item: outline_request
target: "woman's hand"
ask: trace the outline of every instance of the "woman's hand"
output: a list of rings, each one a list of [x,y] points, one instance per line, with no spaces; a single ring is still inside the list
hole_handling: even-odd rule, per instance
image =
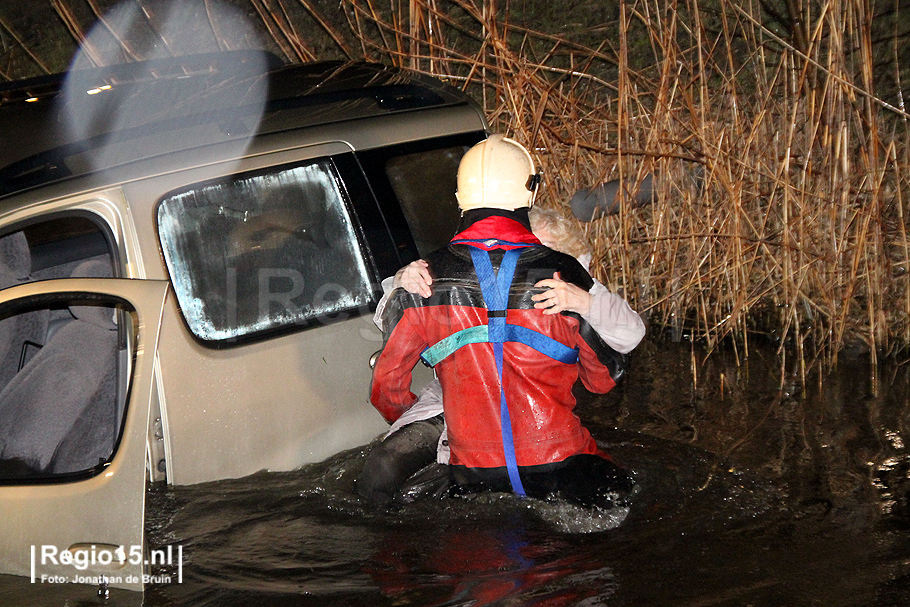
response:
[[[586,291],[561,279],[557,271],[551,279],[540,280],[534,287],[549,289],[544,292],[533,296],[532,300],[536,302],[534,308],[543,309],[543,313],[548,315],[557,314],[563,311],[575,312],[584,315],[590,311],[592,296]]]
[[[432,293],[430,287],[432,283],[432,278],[429,271],[427,262],[421,259],[419,259],[400,269],[395,275],[393,283],[394,288],[402,287],[410,293],[418,294],[425,298],[429,297]]]

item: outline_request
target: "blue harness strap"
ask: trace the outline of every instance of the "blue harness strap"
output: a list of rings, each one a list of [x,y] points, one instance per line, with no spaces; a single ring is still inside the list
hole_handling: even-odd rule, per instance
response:
[[[506,317],[509,294],[518,260],[524,247],[506,250],[498,272],[493,269],[488,251],[474,246],[469,246],[488,316],[487,324],[466,328],[449,336],[426,349],[421,356],[427,363],[433,366],[463,346],[475,343],[492,343],[500,385],[500,403],[501,431],[507,472],[514,492],[522,496],[526,495],[519,475],[509,410],[506,398],[503,376],[504,356],[503,343],[508,342],[522,343],[557,361],[570,364],[578,359],[578,349],[569,347],[541,333],[525,327],[507,324]],[[472,244],[466,240],[464,244]]]
[[[521,326],[506,323],[505,328],[506,335],[504,342],[522,343],[549,357],[562,363],[571,364],[577,361],[579,351],[575,348],[571,348],[554,339],[537,331]],[[422,352],[421,357],[429,366],[433,366],[465,345],[479,343],[490,343],[488,325],[479,325],[461,330],[445,338]]]
[[[503,374],[504,358],[503,344],[506,334],[506,317],[503,313],[490,316],[490,312],[505,312],[507,308],[509,292],[517,262],[522,250],[519,248],[507,250],[500,265],[499,271],[494,273],[489,253],[475,247],[470,247],[472,258],[488,313],[488,340],[492,343],[500,385],[500,403],[501,431],[507,472],[514,492],[522,497],[526,495],[519,475],[509,410],[506,399]]]

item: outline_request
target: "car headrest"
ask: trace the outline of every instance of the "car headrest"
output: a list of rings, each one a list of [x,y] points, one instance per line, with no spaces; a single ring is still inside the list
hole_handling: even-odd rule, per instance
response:
[[[71,305],[70,311],[76,319],[93,325],[111,330],[116,328],[115,312],[112,306],[80,305]],[[83,262],[76,266],[71,274],[72,278],[108,278],[112,276],[110,264],[96,259]]]
[[[21,230],[0,238],[0,270],[4,269],[17,280],[25,280],[29,275],[31,271],[31,257],[28,243],[24,234]],[[4,288],[11,285],[2,285]]]

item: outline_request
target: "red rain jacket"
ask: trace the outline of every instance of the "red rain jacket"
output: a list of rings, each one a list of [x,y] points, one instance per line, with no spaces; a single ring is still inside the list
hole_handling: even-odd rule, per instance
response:
[[[606,393],[615,386],[613,375],[621,374],[620,355],[616,354],[578,314],[545,315],[533,307],[534,283],[560,271],[561,278],[586,290],[594,283],[588,274],[574,258],[539,245],[523,250],[516,267],[509,298],[507,322],[535,330],[579,351],[577,364],[560,363],[522,343],[504,343],[503,383],[510,412],[518,467],[560,462],[573,455],[598,453],[596,443],[573,412],[576,402],[571,390],[579,376],[589,392]],[[393,422],[417,400],[410,390],[411,371],[425,348],[462,329],[487,323],[487,312],[467,245],[450,243],[449,247],[429,256],[433,294],[428,300],[400,289],[393,293],[384,314],[387,342],[374,368],[370,400],[387,421]],[[505,467],[500,421],[500,383],[491,343],[466,344],[435,366],[442,386],[445,417],[452,464],[476,468]],[[496,215],[474,223],[452,240],[490,240],[481,247],[491,251],[492,264],[497,270],[504,250],[521,243],[539,243],[532,233],[515,220]]]

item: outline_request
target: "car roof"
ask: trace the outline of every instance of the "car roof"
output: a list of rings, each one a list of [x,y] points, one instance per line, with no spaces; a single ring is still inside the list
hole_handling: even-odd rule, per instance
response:
[[[230,141],[248,141],[253,136],[299,128],[451,105],[475,105],[464,93],[431,77],[374,63],[333,61],[286,65],[269,53],[254,51],[231,51],[78,70],[0,85],[0,197],[53,182],[104,171],[114,166],[154,156]]]

